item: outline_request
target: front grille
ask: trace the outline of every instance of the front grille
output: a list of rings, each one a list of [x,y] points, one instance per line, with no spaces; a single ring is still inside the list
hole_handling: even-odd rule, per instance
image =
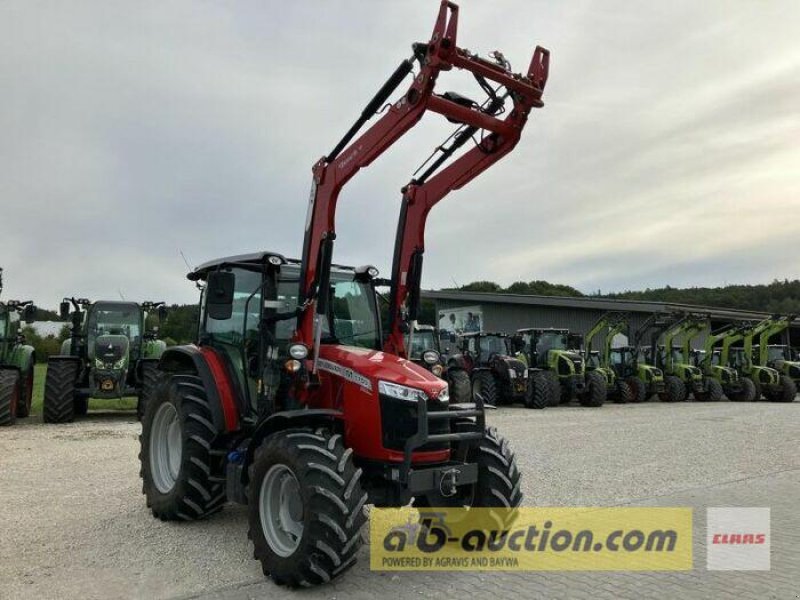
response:
[[[417,433],[418,417],[418,412],[416,403],[404,401],[388,396],[379,394],[381,413],[382,441],[384,448],[399,451],[403,451],[407,440]],[[449,419],[429,421],[429,435],[450,433]],[[427,403],[428,412],[448,411],[448,404],[435,400],[429,399]],[[427,443],[415,451],[427,451],[449,449],[447,441],[439,443]]]

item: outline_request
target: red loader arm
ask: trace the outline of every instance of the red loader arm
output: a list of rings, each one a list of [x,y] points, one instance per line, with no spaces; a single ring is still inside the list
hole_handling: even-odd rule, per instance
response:
[[[446,180],[435,178],[430,183],[438,182],[434,193],[444,194],[463,185],[496,160],[493,148],[514,147],[504,140],[517,140],[530,108],[542,105],[540,98],[547,75],[548,52],[537,48],[527,76],[514,75],[502,66],[483,59],[457,47],[458,6],[451,2],[443,0],[430,41],[413,45],[414,55],[402,63],[363,111],[360,117],[330,154],[320,159],[314,167],[302,257],[300,289],[300,316],[295,339],[313,348],[312,359],[317,357],[321,332],[321,316],[327,314],[328,294],[319,291],[329,289],[331,262],[335,237],[335,215],[338,196],[343,186],[363,167],[367,166],[416,124],[428,109],[467,127],[489,132],[494,141],[484,141],[484,149],[466,155],[474,157],[471,164],[457,162],[441,174],[450,173]],[[514,99],[515,109],[509,117],[502,120],[472,104],[466,104],[461,96],[448,94],[434,95],[436,79],[441,71],[454,67],[470,71],[481,81],[490,80],[504,87]],[[421,67],[406,93],[389,107],[378,121],[353,141],[355,135],[371,116],[380,110],[391,94],[411,71],[416,61]]]

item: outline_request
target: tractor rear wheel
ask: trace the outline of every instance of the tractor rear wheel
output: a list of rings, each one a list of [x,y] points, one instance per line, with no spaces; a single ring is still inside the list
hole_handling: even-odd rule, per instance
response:
[[[552,371],[544,371],[550,390],[548,404],[550,406],[557,406],[561,400],[561,383],[556,373]]]
[[[19,418],[24,418],[29,417],[32,403],[33,384],[34,376],[34,365],[32,361],[26,370],[22,372],[21,391],[17,406],[16,415]]]
[[[777,391],[769,393],[768,399],[773,402],[793,402],[797,393],[796,385],[792,379],[784,375],[780,375],[780,385]]]
[[[634,391],[626,381],[619,380],[616,385],[616,389],[614,391],[614,402],[616,403],[623,404],[630,403],[635,401],[635,395]]]
[[[360,485],[361,469],[355,467],[350,449],[345,448],[341,435],[322,430],[290,429],[271,434],[257,450],[250,471],[250,481],[248,490],[249,535],[254,547],[254,557],[261,562],[263,573],[277,584],[292,587],[308,586],[325,583],[337,577],[353,565],[362,542],[361,531],[366,521],[363,509],[368,497]]]
[[[546,377],[544,372],[538,371],[530,373],[526,392],[525,403],[526,408],[535,409],[543,409],[547,407],[550,401],[550,397],[551,389],[550,384]]]
[[[78,361],[66,360],[49,361],[46,374],[43,404],[43,419],[45,423],[64,423],[73,421],[75,416],[75,387],[79,366]]]
[[[494,377],[490,371],[479,371],[473,375],[472,384],[472,390],[473,396],[480,394],[484,404],[496,406],[498,399],[498,388]]]
[[[665,388],[664,396],[661,396],[661,400],[665,402],[680,402],[686,400],[686,388],[683,382],[678,377],[670,375],[664,376]]]
[[[641,403],[647,400],[647,384],[636,377],[632,376],[626,378],[625,381],[632,391],[633,397],[632,402],[637,403]]]
[[[462,369],[458,368],[452,368],[447,371],[446,375],[449,386],[450,403],[465,403],[472,402],[472,386],[468,373]]]
[[[591,371],[586,377],[586,391],[580,396],[579,401],[582,406],[587,407],[598,407],[602,406],[606,399],[607,395],[607,391],[606,380],[604,376],[596,371]]]
[[[210,405],[201,379],[197,376],[178,374],[161,380],[148,405],[142,425],[139,457],[146,501],[154,516],[162,520],[199,520],[221,510],[225,500],[223,465],[226,451],[213,448],[217,433],[212,424],[213,418]]]
[[[156,361],[145,361],[141,363],[141,387],[138,395],[137,410],[137,418],[141,421],[144,416],[148,399],[153,392],[157,384],[159,375],[158,364]]]
[[[2,369],[0,372],[0,426],[13,425],[16,419],[21,389],[20,373],[14,369]]]

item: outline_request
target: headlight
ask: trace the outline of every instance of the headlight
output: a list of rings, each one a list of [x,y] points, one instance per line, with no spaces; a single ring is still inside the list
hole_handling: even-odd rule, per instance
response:
[[[449,390],[446,386],[440,393],[437,397],[437,400],[442,403],[449,403]]]
[[[428,397],[422,390],[406,386],[379,380],[378,388],[380,393],[396,399],[410,402],[427,401]]]
[[[516,372],[513,368],[509,368],[508,370],[508,374],[510,379],[515,379],[517,376]]]
[[[102,360],[98,358],[96,358],[95,361],[95,368],[100,369],[104,368],[104,364]]]
[[[527,379],[529,375],[528,371],[527,369],[523,371],[522,376],[523,378]]]
[[[123,368],[125,361],[125,357],[114,363],[113,369],[119,369]]]
[[[437,377],[441,377],[442,373],[443,373],[443,369],[442,365],[438,364],[435,364],[431,369],[432,373]]]
[[[289,346],[288,350],[289,354],[293,359],[297,360],[301,360],[305,359],[308,355],[308,348],[303,344],[296,343]]]
[[[422,358],[423,362],[428,365],[433,365],[439,362],[439,357],[440,357],[438,352],[434,350],[428,350],[422,353]]]

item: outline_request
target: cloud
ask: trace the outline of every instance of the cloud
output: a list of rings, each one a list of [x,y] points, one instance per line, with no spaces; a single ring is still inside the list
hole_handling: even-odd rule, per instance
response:
[[[298,256],[312,164],[334,144],[396,64],[410,52],[410,43],[428,38],[436,2],[372,3],[356,0],[340,3],[293,2],[51,3],[5,2],[0,7],[0,179],[3,231],[0,265],[6,268],[6,295],[31,297],[50,307],[66,294],[193,302],[197,292],[186,279],[180,249],[194,262],[264,248]],[[545,108],[534,113],[517,150],[481,178],[435,207],[428,224],[425,286],[433,287],[476,280],[546,279],[604,291],[647,286],[753,282],[800,275],[791,245],[800,208],[800,115],[800,47],[794,29],[800,10],[792,1],[753,5],[723,2],[605,3],[464,2],[459,32],[461,44],[482,54],[499,46],[520,70],[537,42],[552,48],[553,57]],[[401,188],[427,153],[451,131],[449,124],[430,117],[344,190],[338,215],[337,260],[389,269]],[[455,79],[442,77],[443,90]]]

